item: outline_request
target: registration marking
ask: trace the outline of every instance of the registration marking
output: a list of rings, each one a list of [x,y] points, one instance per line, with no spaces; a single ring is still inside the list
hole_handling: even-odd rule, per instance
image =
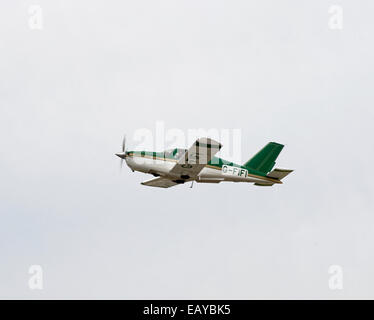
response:
[[[222,174],[225,175],[232,175],[242,177],[247,177],[248,175],[248,170],[241,168],[236,167],[232,166],[224,165],[222,167]]]

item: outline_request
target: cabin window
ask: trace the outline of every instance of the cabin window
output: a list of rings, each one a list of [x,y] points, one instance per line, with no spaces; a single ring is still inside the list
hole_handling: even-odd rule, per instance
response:
[[[173,153],[174,149],[168,149],[170,150],[165,150],[164,153],[164,157],[167,158],[172,157],[173,155]]]
[[[183,157],[182,156],[188,151],[185,149],[176,149],[175,155],[175,159],[179,159]]]
[[[181,149],[177,148],[175,149],[169,149],[164,151],[164,157],[166,158],[170,158],[179,159],[184,155],[187,150],[185,149]]]

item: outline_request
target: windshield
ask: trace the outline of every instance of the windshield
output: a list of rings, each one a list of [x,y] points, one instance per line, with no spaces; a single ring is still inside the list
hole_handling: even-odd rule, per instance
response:
[[[175,157],[176,159],[180,159],[185,153],[187,150],[188,149],[178,149],[180,148],[176,149]]]
[[[176,159],[178,159],[182,157],[185,153],[188,150],[186,149],[177,148],[173,149],[168,149],[164,151],[165,158],[166,157],[172,157]]]

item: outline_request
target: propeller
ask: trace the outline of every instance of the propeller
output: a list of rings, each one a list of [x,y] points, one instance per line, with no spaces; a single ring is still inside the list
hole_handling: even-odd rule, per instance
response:
[[[126,139],[126,135],[125,134],[122,142],[122,152],[125,152]]]
[[[127,156],[126,153],[126,136],[125,134],[122,142],[122,153],[117,153],[116,155],[121,158],[120,161],[120,169],[122,169],[123,165],[123,161],[126,157]]]

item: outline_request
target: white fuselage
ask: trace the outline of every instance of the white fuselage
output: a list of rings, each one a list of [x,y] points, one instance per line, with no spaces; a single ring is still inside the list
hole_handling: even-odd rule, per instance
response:
[[[226,168],[216,166],[206,165],[197,176],[186,180],[188,181],[192,181],[212,183],[217,183],[222,181],[245,182],[256,182],[273,181],[270,178],[253,175],[243,172],[245,169],[231,167],[227,170],[222,170]],[[170,172],[177,162],[177,160],[169,159],[154,159],[149,157],[137,156],[128,156],[125,160],[128,166],[134,171],[152,174],[158,176],[163,176],[172,179],[177,179],[181,177],[173,175]],[[234,170],[230,169],[234,168]]]

